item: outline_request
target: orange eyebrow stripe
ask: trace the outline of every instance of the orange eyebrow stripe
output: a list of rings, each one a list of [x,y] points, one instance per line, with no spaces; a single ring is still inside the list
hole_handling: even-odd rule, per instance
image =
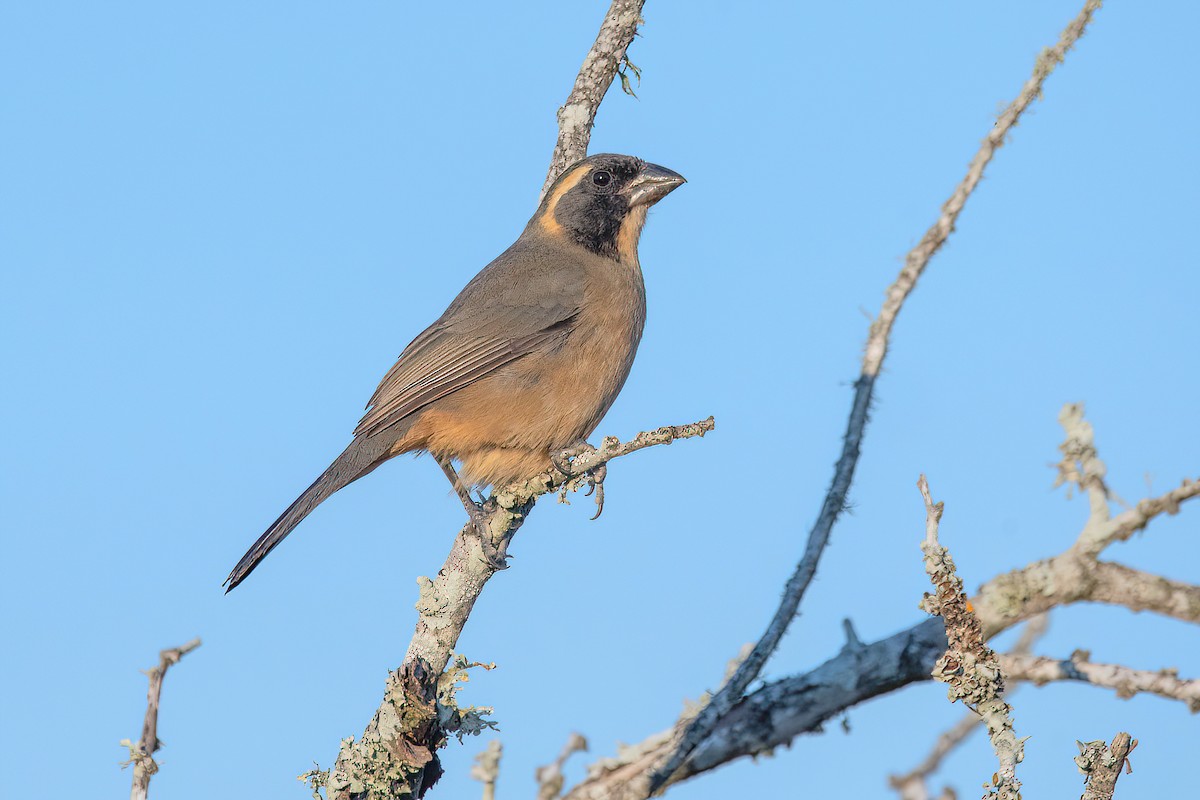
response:
[[[539,221],[543,228],[552,233],[561,233],[562,228],[555,218],[555,210],[562,197],[579,183],[584,174],[590,172],[591,164],[579,164],[559,180],[544,203],[544,209],[539,215]]]

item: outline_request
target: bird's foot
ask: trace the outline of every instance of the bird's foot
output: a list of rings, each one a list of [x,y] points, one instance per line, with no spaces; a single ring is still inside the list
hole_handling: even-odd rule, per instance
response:
[[[597,509],[595,515],[590,519],[595,520],[601,515],[604,505],[604,489],[603,484],[607,474],[607,464],[601,464],[578,475],[574,469],[574,459],[585,453],[593,452],[597,449],[583,439],[566,448],[550,451],[550,459],[553,466],[565,479],[560,489],[559,498],[560,502],[568,502],[566,496],[568,492],[587,486],[584,497],[594,495]]]
[[[506,552],[513,535],[511,531],[505,534],[499,545],[494,544],[491,537],[488,523],[495,508],[493,501],[489,500],[476,504],[472,502],[472,507],[466,508],[471,518],[471,526],[478,537],[483,555],[483,561],[496,571],[509,568],[507,561],[511,556]]]

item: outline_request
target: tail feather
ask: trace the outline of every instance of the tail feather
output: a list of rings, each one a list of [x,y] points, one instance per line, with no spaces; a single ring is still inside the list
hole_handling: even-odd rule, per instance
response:
[[[238,586],[277,545],[321,503],[337,491],[370,472],[389,457],[387,443],[360,436],[301,494],[259,538],[242,557],[222,585],[227,586],[226,593]]]

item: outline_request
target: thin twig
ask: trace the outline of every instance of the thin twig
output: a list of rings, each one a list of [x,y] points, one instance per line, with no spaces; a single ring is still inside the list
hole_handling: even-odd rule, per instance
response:
[[[1067,403],[1061,411],[1058,418],[1067,436],[1060,448],[1064,458],[1057,465],[1059,473],[1054,486],[1070,483],[1078,485],[1088,495],[1091,514],[1072,551],[1080,557],[1095,559],[1112,542],[1127,540],[1135,533],[1145,528],[1150,521],[1161,514],[1173,515],[1179,512],[1181,503],[1200,495],[1200,480],[1184,479],[1179,486],[1157,497],[1141,499],[1135,506],[1113,516],[1107,503],[1113,494],[1105,482],[1107,467],[1098,454],[1095,444],[1093,427],[1084,417],[1084,406],[1080,403]]]
[[[535,777],[538,784],[537,800],[557,800],[560,796],[564,785],[565,779],[563,768],[570,756],[577,752],[586,752],[588,748],[588,743],[585,737],[577,732],[573,732],[557,758],[551,764],[538,767],[535,772]]]
[[[125,739],[120,744],[129,748],[130,758],[122,766],[133,765],[133,776],[130,800],[146,800],[151,777],[157,772],[158,766],[152,756],[162,745],[157,735],[158,718],[162,688],[166,672],[184,656],[201,645],[201,638],[196,638],[181,646],[160,651],[159,663],[146,672],[148,679],[147,706],[141,738],[136,745]]]
[[[1059,659],[1022,654],[1005,654],[1001,656],[1001,665],[1006,676],[1013,681],[1027,681],[1039,686],[1056,681],[1077,681],[1115,690],[1119,698],[1130,698],[1140,693],[1153,694],[1163,698],[1183,702],[1191,712],[1200,712],[1200,679],[1179,679],[1178,670],[1171,668],[1154,671],[1134,669],[1120,665],[1092,663],[1088,651],[1078,650],[1069,659]]]
[[[874,385],[886,356],[890,334],[900,310],[933,256],[953,232],[956,220],[981,179],[985,169],[1029,105],[1041,95],[1043,83],[1083,33],[1102,0],[1087,0],[1080,14],[1064,30],[1057,44],[1039,54],[1033,73],[1015,100],[1002,112],[969,165],[966,175],[943,206],[940,217],[910,252],[896,281],[888,289],[879,315],[871,324],[863,357],[861,374],[856,383],[842,451],[817,520],[810,532],[802,558],[785,587],[779,607],[751,654],[680,736],[678,747],[650,779],[647,794],[652,795],[663,787],[692,751],[712,732],[721,716],[729,712],[760,673],[796,616],[803,596],[817,570],[818,563],[833,527],[846,504],[846,498],[852,482],[869,413]]]
[[[609,88],[642,21],[641,13],[645,0],[613,0],[594,42],[584,60],[568,98],[557,114],[558,124],[558,136],[545,182],[539,197],[539,202],[553,183],[565,169],[587,155],[591,132],[598,109]]]

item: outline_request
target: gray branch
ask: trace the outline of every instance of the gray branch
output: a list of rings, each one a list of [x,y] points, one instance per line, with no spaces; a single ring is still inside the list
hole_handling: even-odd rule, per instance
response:
[[[1127,699],[1144,692],[1184,703],[1192,713],[1200,712],[1200,680],[1180,678],[1176,669],[1168,668],[1156,671],[1138,670],[1120,665],[1093,663],[1087,651],[1078,650],[1066,659],[1057,659],[1026,654],[1006,654],[1001,656],[1001,664],[1006,676],[1012,680],[1027,681],[1039,686],[1058,681],[1076,681],[1114,690],[1119,698]]]

